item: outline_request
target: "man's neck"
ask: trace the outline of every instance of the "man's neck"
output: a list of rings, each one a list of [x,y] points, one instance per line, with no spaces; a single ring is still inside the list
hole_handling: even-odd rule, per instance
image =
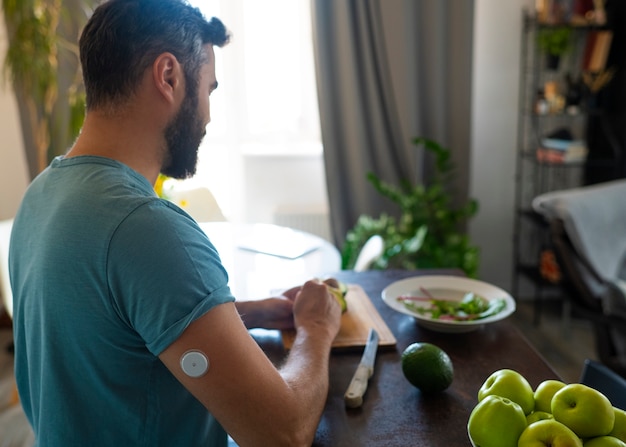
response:
[[[88,112],[82,130],[74,145],[66,155],[66,157],[73,157],[83,155],[89,155],[100,156],[113,159],[125,164],[145,177],[151,184],[155,183],[161,167],[165,144],[157,128],[151,128],[126,116],[109,117],[97,112]]]

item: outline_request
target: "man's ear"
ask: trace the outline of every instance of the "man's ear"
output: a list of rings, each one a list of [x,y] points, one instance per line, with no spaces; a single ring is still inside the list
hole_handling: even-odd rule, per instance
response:
[[[153,65],[153,79],[157,90],[163,97],[168,102],[174,103],[179,92],[184,91],[183,76],[182,67],[175,56],[167,52],[158,56]]]

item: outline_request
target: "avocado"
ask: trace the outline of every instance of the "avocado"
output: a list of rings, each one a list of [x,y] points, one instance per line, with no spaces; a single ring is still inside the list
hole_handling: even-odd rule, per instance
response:
[[[326,284],[329,290],[335,297],[339,303],[343,314],[347,311],[347,302],[345,298],[348,291],[348,287],[345,283],[338,281],[333,278],[331,278],[324,281]]]

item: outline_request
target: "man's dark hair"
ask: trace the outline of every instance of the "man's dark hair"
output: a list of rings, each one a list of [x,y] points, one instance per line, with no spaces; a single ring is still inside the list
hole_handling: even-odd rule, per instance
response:
[[[214,17],[208,22],[199,10],[189,5],[183,0],[110,0],[97,7],[83,31],[79,40],[81,62],[86,93],[87,110],[122,104],[134,93],[145,71],[159,55],[165,52],[171,52],[183,66],[187,83],[197,84],[199,71],[202,64],[207,62],[203,45],[210,44],[221,47],[229,41],[229,34],[221,21]],[[194,85],[187,85],[187,91],[193,90]]]

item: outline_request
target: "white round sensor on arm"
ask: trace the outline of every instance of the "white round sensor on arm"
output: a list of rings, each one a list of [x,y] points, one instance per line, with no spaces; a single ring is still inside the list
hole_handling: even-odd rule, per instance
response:
[[[181,356],[180,363],[181,368],[184,373],[190,377],[195,378],[201,377],[207,372],[209,367],[209,363],[208,359],[205,354],[197,350],[191,350],[186,352]]]

